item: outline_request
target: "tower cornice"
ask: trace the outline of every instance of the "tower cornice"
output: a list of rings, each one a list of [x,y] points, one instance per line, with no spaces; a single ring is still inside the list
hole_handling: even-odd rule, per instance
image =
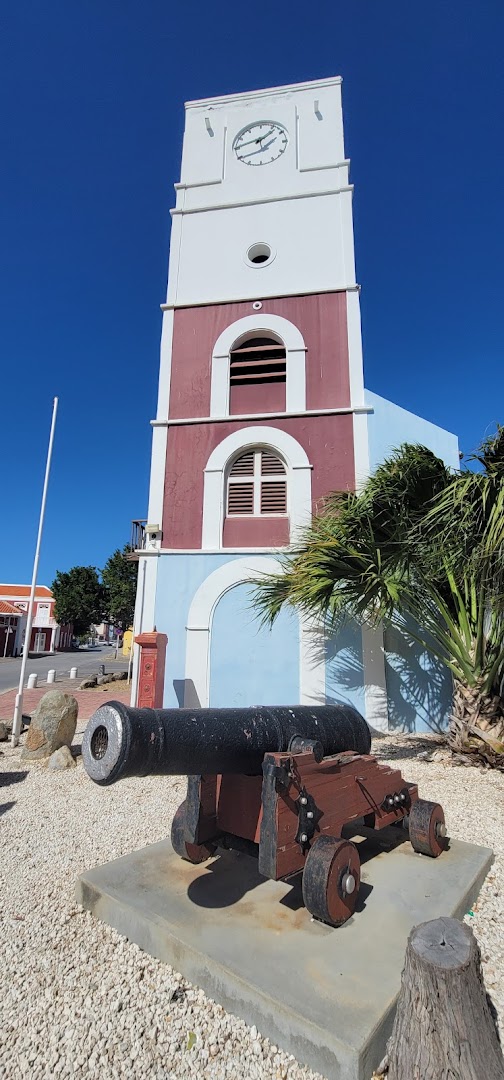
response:
[[[178,309],[219,306],[227,304],[246,303],[250,302],[251,297],[240,295],[233,296],[227,295],[219,299],[205,300],[203,299],[197,302],[166,302],[159,305],[161,312],[172,311]],[[315,289],[304,289],[300,292],[292,291],[287,295],[292,296],[330,295],[343,292],[348,293],[355,292],[361,294],[361,285],[356,282],[325,290]],[[270,294],[263,292],[261,296],[261,301],[272,301],[285,298],[287,294]]]
[[[238,103],[252,99],[256,100],[273,95],[287,94],[298,91],[313,90],[342,84],[342,76],[332,76],[322,79],[285,85],[232,94],[200,99],[192,100],[185,103],[185,108],[189,109],[210,107],[225,104]]]

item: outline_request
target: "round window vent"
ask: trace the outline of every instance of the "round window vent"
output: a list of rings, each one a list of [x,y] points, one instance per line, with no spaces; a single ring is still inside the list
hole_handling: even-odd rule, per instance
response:
[[[271,261],[274,256],[271,248],[268,244],[261,242],[253,245],[248,249],[246,258],[248,263],[257,267],[265,264]]]

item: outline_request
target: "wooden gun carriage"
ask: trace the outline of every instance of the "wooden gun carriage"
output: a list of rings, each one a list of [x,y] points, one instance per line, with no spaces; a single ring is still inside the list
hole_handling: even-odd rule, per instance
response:
[[[370,753],[370,733],[361,715],[345,706],[219,710],[136,710],[115,702],[102,706],[90,720],[83,741],[83,761],[90,776],[99,784],[111,784],[122,776],[189,773],[187,795],[174,817],[171,836],[173,849],[183,858],[197,864],[211,858],[219,847],[243,850],[257,856],[259,873],[274,880],[287,879],[303,870],[302,889],[305,906],[313,916],[335,927],[345,922],[355,910],[360,884],[360,863],[357,845],[342,835],[346,827],[359,823],[368,829],[379,830],[391,825],[407,825],[413,850],[437,858],[447,845],[444,812],[439,804],[419,799],[417,786],[405,781],[400,771],[381,764]]]

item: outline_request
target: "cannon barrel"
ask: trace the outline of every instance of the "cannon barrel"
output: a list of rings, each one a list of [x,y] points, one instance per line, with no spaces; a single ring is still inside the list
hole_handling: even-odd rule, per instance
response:
[[[84,765],[91,779],[103,786],[129,776],[237,773],[260,774],[264,755],[268,752],[287,752],[294,736],[320,743],[325,755],[351,750],[361,753],[370,753],[370,730],[358,711],[347,705],[272,707],[181,709],[136,709],[119,702],[110,702],[100,707],[91,718],[84,733],[82,751]]]

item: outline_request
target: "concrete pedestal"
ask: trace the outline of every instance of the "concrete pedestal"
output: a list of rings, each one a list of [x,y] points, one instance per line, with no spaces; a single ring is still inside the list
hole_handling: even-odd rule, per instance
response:
[[[442,915],[461,918],[474,902],[493,859],[490,850],[455,841],[437,861],[414,853],[400,830],[392,829],[358,842],[362,861],[362,882],[356,914],[337,931],[312,920],[302,904],[300,880],[289,883],[268,881],[258,876],[256,860],[245,855],[223,851],[205,865],[193,866],[175,855],[168,841],[157,843],[82,875],[77,884],[77,901],[147,952],[168,963],[227,1010],[256,1025],[261,1034],[331,1080],[368,1080],[382,1057],[392,1024],[408,934],[414,925]]]

